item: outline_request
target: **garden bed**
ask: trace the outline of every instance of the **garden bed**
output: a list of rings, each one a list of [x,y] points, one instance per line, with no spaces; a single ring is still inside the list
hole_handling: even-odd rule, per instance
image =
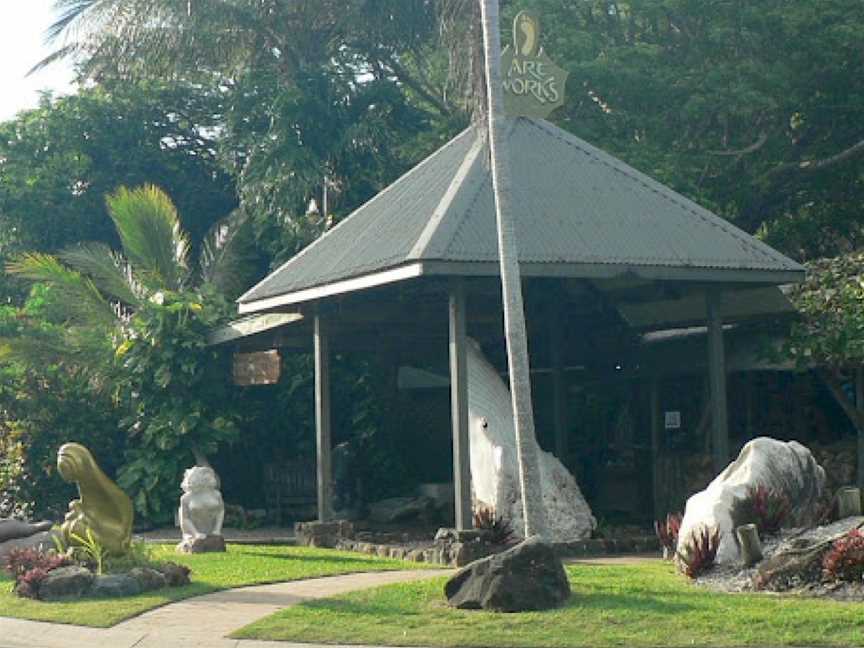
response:
[[[13,581],[4,573],[0,577],[0,616],[96,627],[109,627],[128,618],[165,604],[220,590],[257,584],[289,581],[360,572],[404,569],[406,564],[398,561],[329,550],[301,547],[229,545],[227,553],[190,555],[177,555],[172,548],[161,546],[153,547],[153,558],[160,560],[169,560],[191,568],[192,583],[183,587],[169,588],[129,597],[107,599],[93,598],[59,602],[45,602],[22,598],[13,593]]]

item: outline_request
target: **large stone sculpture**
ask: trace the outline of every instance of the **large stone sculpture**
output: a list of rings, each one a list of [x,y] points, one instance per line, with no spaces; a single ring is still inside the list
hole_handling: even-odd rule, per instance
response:
[[[180,552],[199,553],[225,550],[224,540],[221,535],[224,518],[224,503],[220,492],[218,479],[214,470],[208,467],[197,466],[186,470],[181,487],[184,493],[180,499],[179,518],[183,539],[177,548]]]
[[[510,521],[515,533],[521,536],[523,529],[516,442],[510,392],[495,368],[487,361],[477,343],[471,340],[468,346],[468,390],[470,437],[470,460],[474,503],[475,507],[492,507],[497,514]],[[555,456],[536,447],[539,462],[542,498],[546,521],[544,539],[551,542],[564,542],[588,537],[596,526],[596,521],[574,478]]]
[[[689,498],[679,533],[678,554],[688,555],[697,536],[702,528],[719,529],[721,536],[716,558],[717,563],[733,563],[739,561],[739,549],[735,531],[738,526],[751,522],[746,504],[753,490],[759,486],[784,494],[792,506],[787,519],[788,527],[808,526],[816,522],[823,496],[826,476],[808,449],[795,441],[788,443],[761,436],[747,443],[737,458],[702,491]]]
[[[67,443],[58,450],[58,471],[65,481],[78,484],[79,498],[70,503],[61,531],[66,543],[72,545],[80,544],[75,537],[87,539],[88,533],[111,554],[121,555],[129,551],[134,515],[131,499],[104,474],[87,448],[77,443]]]

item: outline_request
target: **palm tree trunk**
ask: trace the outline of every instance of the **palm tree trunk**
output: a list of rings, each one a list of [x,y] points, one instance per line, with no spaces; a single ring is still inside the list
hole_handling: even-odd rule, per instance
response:
[[[544,524],[537,452],[538,448],[535,438],[527,339],[517,245],[512,210],[510,155],[508,137],[509,125],[503,114],[503,91],[500,66],[501,55],[498,0],[479,0],[481,4],[486,75],[488,132],[490,148],[494,198],[496,213],[509,376],[513,407],[525,537],[543,534]]]

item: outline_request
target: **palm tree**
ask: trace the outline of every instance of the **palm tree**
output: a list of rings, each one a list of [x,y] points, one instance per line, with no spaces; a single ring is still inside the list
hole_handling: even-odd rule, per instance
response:
[[[180,291],[195,286],[228,295],[236,295],[244,288],[252,268],[249,257],[244,253],[246,221],[238,212],[214,225],[202,244],[197,267],[191,263],[189,238],[183,230],[176,208],[165,192],[151,184],[134,189],[120,188],[106,198],[109,214],[116,228],[123,252],[116,252],[103,243],[85,243],[64,250],[55,256],[38,252],[22,254],[6,265],[8,272],[48,286],[51,313],[61,325],[61,340],[37,335],[27,340],[15,340],[16,356],[31,360],[38,353],[43,357],[53,356],[74,364],[88,366],[98,374],[106,368],[98,362],[117,335],[123,336],[124,323],[147,300],[158,299],[159,293]]]
[[[494,199],[496,214],[510,388],[513,406],[525,535],[529,537],[543,533],[544,525],[539,469],[535,436],[526,330],[516,235],[512,212],[512,183],[507,121],[503,112],[503,90],[500,66],[501,55],[498,0],[480,0],[486,77],[488,137],[490,149]]]

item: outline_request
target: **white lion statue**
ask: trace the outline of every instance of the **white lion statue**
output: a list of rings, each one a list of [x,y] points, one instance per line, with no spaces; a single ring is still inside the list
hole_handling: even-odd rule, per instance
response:
[[[224,516],[224,504],[219,488],[219,480],[214,470],[209,467],[195,466],[185,471],[181,487],[184,493],[180,499],[179,516],[180,527],[183,535],[182,541],[178,546],[178,550],[187,553],[194,553],[210,551],[224,551],[224,540],[221,535]]]

